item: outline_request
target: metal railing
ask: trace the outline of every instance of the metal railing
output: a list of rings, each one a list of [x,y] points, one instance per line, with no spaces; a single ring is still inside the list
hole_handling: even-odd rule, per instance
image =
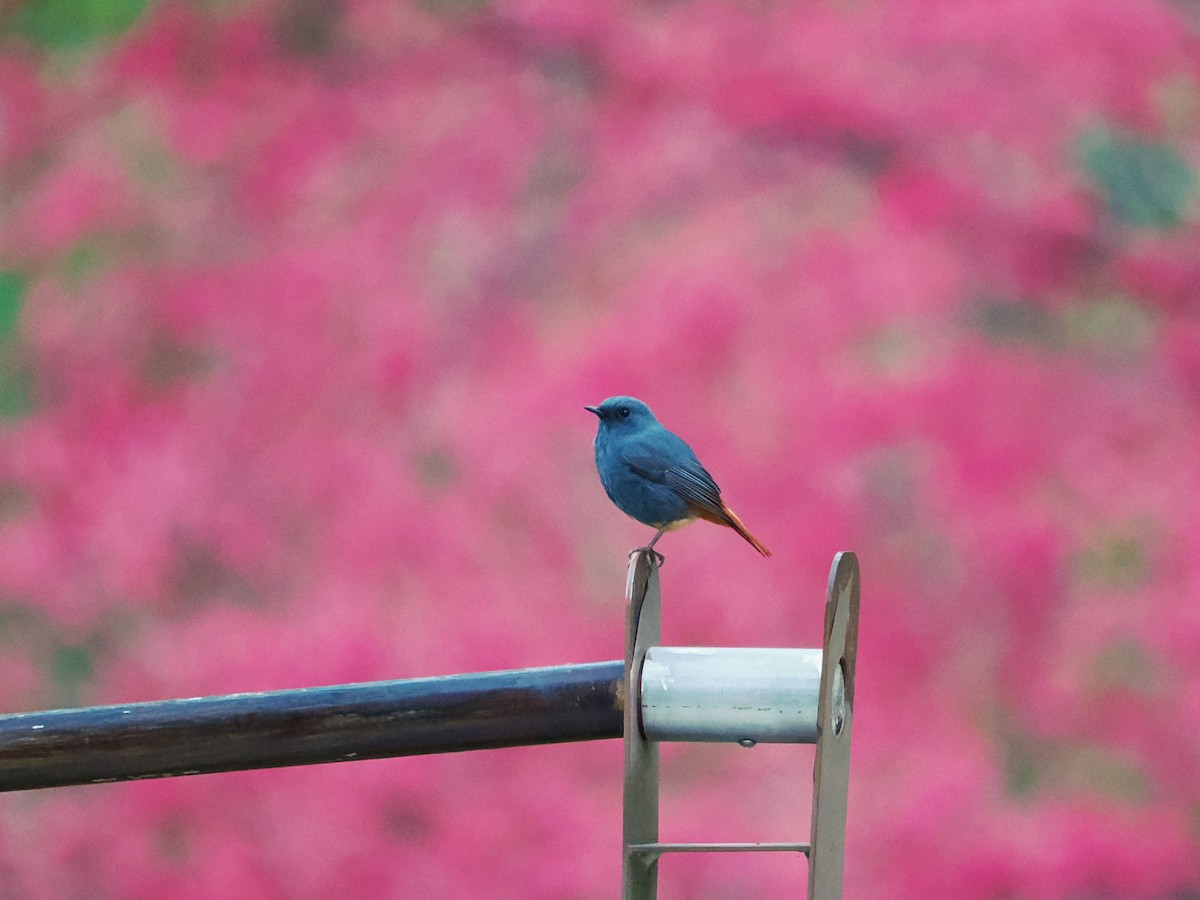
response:
[[[620,660],[610,662],[140,703],[0,716],[0,791],[8,791],[364,759],[620,737],[623,729],[619,695],[624,668]]]
[[[634,553],[628,570],[626,659],[618,661],[6,715],[0,716],[0,792],[340,761],[624,737],[623,897],[627,900],[651,900],[656,896],[658,861],[664,853],[777,851],[805,853],[809,862],[809,900],[832,900],[841,896],[850,744],[853,716],[859,594],[858,563],[853,553],[840,553],[833,562],[826,599],[824,643],[821,649],[675,648],[659,646],[661,597],[658,568],[652,553]],[[726,741],[749,745],[775,742],[816,744],[811,835],[807,842],[682,844],[659,841],[658,743],[662,741]]]

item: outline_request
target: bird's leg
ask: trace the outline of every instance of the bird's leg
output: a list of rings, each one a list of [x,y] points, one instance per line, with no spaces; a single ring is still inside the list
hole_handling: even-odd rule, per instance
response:
[[[654,559],[655,565],[660,567],[665,561],[665,557],[653,549],[656,541],[668,530],[665,526],[660,528],[650,542],[646,546],[635,548],[630,554],[631,557],[634,553],[647,552],[651,554]]]

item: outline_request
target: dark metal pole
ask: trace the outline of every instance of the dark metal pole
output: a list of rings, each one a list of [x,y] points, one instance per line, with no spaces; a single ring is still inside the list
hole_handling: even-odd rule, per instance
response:
[[[0,791],[6,791],[294,765],[620,737],[624,730],[619,696],[624,672],[623,661],[607,662],[383,682],[39,712],[0,716]]]

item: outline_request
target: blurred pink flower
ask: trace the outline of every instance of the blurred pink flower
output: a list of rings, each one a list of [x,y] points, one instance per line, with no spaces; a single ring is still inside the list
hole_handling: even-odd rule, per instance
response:
[[[725,532],[701,523],[664,539],[665,640],[675,644],[818,645],[824,579],[837,549],[860,550],[865,580],[847,874],[850,897],[1171,897],[1200,885],[1192,828],[1199,666],[1196,402],[1200,372],[1193,186],[1163,194],[1138,154],[1195,170],[1197,64],[1186,9],[1124,2],[950,5],[911,0],[877,7],[500,3],[496,5],[272,2],[151,6],[129,33],[65,53],[13,36],[0,67],[0,177],[9,214],[0,225],[0,634],[7,707],[147,699],[619,658],[625,550],[648,536],[603,497],[590,459],[594,424],[581,407],[620,392],[639,395],[695,446],[740,514],[777,554],[765,565]],[[608,742],[15,795],[0,811],[0,869],[21,896],[444,896],[589,898],[610,896],[618,873],[620,745]],[[700,839],[802,839],[807,820],[804,748],[669,748],[663,821]],[[780,895],[804,883],[803,861],[719,858],[664,863],[664,894],[704,898]],[[1100,129],[1129,136],[1105,167],[1084,164],[1081,140]],[[1145,225],[1121,220],[1121,206],[1154,211]]]

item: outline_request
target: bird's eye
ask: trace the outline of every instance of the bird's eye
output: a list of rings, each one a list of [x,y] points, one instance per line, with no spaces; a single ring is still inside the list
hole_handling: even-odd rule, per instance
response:
[[[623,418],[627,418],[630,414],[630,409],[627,407],[621,407],[619,410],[619,415]]]

